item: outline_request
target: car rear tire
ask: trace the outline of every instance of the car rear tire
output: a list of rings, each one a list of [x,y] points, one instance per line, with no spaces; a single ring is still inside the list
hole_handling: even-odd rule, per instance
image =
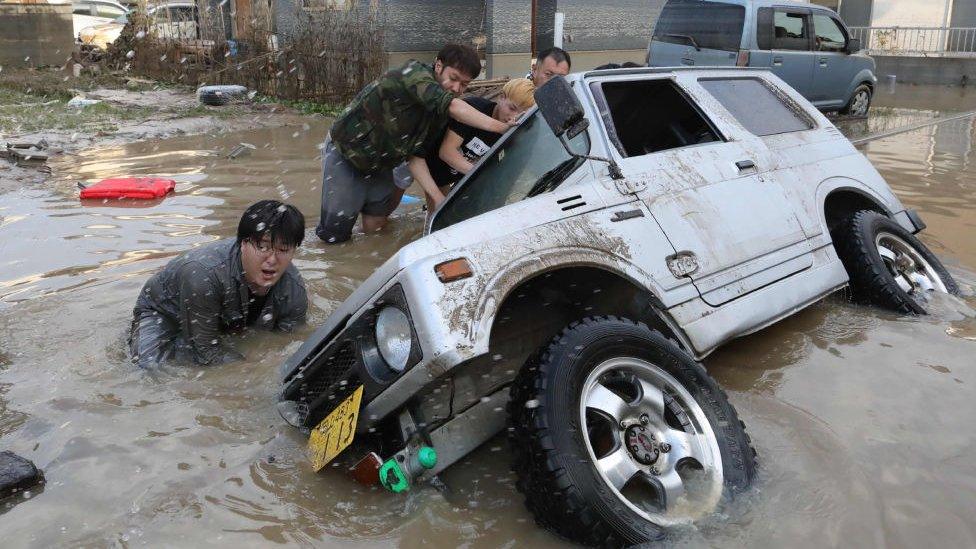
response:
[[[755,474],[755,454],[744,426],[723,392],[702,366],[662,334],[640,323],[614,317],[587,318],[566,328],[536,357],[528,361],[514,381],[508,406],[509,438],[513,450],[517,487],[538,524],[570,539],[587,545],[620,546],[660,539],[668,526],[688,523],[715,511],[723,497],[748,487]]]
[[[936,256],[917,238],[894,221],[876,211],[862,210],[851,215],[834,230],[832,235],[837,252],[849,275],[852,297],[857,301],[874,305],[904,313],[925,314],[929,293],[936,291],[958,295],[959,291],[957,284]]]
[[[857,117],[867,117],[871,105],[873,94],[871,87],[866,84],[860,84],[854,91],[849,101],[841,111],[841,114]]]

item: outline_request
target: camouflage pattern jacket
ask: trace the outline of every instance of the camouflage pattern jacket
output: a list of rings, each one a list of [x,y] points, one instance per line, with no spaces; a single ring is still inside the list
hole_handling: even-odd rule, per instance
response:
[[[448,110],[454,95],[442,88],[430,66],[411,60],[400,68],[391,70],[364,88],[338,117],[331,128],[331,138],[337,149],[355,168],[364,173],[372,173],[393,168],[411,156],[424,156],[426,147],[443,136],[449,117]]]

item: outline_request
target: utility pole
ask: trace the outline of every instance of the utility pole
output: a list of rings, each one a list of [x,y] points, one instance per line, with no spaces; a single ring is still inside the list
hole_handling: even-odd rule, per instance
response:
[[[534,57],[537,51],[537,0],[531,0],[531,29],[530,52],[530,57]]]

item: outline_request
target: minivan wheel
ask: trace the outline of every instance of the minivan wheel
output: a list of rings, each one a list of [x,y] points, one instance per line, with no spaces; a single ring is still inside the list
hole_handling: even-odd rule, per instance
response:
[[[703,367],[662,334],[640,323],[616,317],[593,317],[570,325],[520,371],[512,387],[508,408],[509,434],[518,489],[525,497],[527,507],[540,525],[572,540],[589,545],[624,545],[660,539],[666,527],[688,524],[715,511],[724,497],[749,486],[755,472],[755,454],[743,425],[721,389]]]
[[[924,244],[894,221],[874,211],[862,210],[851,215],[834,230],[835,247],[850,277],[852,296],[855,300],[905,313],[926,314],[925,306],[932,292],[959,294],[958,286],[939,260]]]
[[[867,116],[872,100],[872,92],[871,87],[865,84],[861,84],[855,90],[846,106],[841,110],[841,114],[857,117],[863,117]]]

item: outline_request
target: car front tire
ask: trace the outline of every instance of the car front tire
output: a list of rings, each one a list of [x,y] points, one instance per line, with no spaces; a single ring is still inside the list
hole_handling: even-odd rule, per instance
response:
[[[926,314],[925,306],[932,291],[958,295],[959,291],[957,284],[936,256],[917,238],[894,221],[876,211],[862,210],[851,215],[834,230],[832,235],[837,252],[849,275],[852,297],[857,301],[882,307],[903,313]]]
[[[537,523],[567,538],[586,545],[620,546],[660,539],[668,526],[687,524],[715,511],[723,497],[748,487],[755,474],[755,453],[741,421],[718,385],[701,366],[671,340],[643,324],[616,317],[592,317],[568,326],[536,357],[528,361],[513,383],[508,409],[509,435],[518,487]]]
[[[866,84],[860,84],[854,91],[849,101],[841,111],[841,114],[857,117],[867,117],[873,97],[873,93],[871,87]]]

